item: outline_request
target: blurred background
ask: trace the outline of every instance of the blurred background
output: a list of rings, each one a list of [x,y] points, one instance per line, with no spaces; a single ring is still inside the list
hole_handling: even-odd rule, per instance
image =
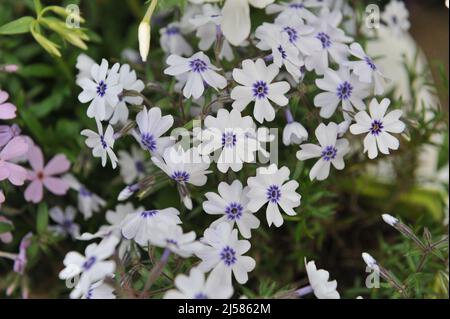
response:
[[[406,4],[410,12],[411,28],[410,32],[424,52],[431,65],[434,78],[438,78],[440,70],[438,69],[440,64],[444,67],[447,78],[449,74],[449,11],[444,0],[406,0]],[[440,95],[442,104],[448,112],[448,96]]]

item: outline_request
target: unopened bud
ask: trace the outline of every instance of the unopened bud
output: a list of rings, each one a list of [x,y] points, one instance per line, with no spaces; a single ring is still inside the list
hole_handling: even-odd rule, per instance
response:
[[[388,214],[383,214],[382,217],[385,222],[391,226],[394,227],[399,221],[398,219]]]

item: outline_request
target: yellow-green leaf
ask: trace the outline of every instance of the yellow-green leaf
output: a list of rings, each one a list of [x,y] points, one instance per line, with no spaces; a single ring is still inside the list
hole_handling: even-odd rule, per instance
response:
[[[8,23],[0,27],[0,35],[6,35],[21,34],[30,32],[31,23],[36,20],[32,17],[30,16],[27,16],[23,17]]]
[[[61,54],[59,50],[58,51],[59,46],[53,42],[47,39],[39,33],[31,28],[31,32],[36,41],[50,54],[57,57],[61,57]]]

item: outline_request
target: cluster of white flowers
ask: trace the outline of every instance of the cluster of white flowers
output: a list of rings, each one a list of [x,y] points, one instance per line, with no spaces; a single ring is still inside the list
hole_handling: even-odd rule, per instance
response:
[[[180,21],[175,21],[160,30],[160,44],[167,56],[164,74],[174,77],[182,103],[192,102],[203,105],[198,118],[204,119],[204,127],[189,133],[194,137],[194,145],[187,147],[169,136],[169,131],[177,122],[173,115],[163,115],[163,109],[149,104],[143,94],[146,85],[128,65],[114,64],[110,69],[106,59],[99,65],[85,55],[79,56],[77,84],[82,88],[78,101],[88,103],[87,116],[96,120],[97,131],[85,130],[80,133],[87,137],[86,144],[105,166],[109,157],[113,168],[119,164],[126,187],[118,198],[125,200],[141,189],[149,175],[163,176],[177,186],[182,201],[188,210],[194,209],[189,187],[203,187],[214,169],[211,164],[214,159],[220,173],[240,172],[249,163],[255,163],[258,153],[268,156],[263,144],[276,138],[264,127],[255,123],[274,122],[282,109],[287,121],[283,134],[284,145],[301,144],[296,158],[301,161],[319,157],[309,174],[311,179],[324,180],[329,176],[331,164],[339,171],[345,168],[344,158],[351,150],[347,131],[354,135],[365,134],[364,150],[371,159],[399,148],[399,141],[390,133],[402,133],[406,126],[400,120],[402,110],[387,111],[390,101],[386,97],[379,102],[375,97],[384,93],[386,79],[378,65],[351,36],[351,28],[343,16],[354,18],[354,11],[343,1],[298,0],[276,3],[272,0],[226,0],[222,9],[211,1],[191,0],[195,5],[189,6]],[[256,214],[265,206],[267,224],[279,227],[285,222],[279,209],[290,216],[297,215],[301,200],[298,182],[290,179],[289,167],[273,164],[256,168],[256,175],[248,178],[245,184],[239,179],[219,183],[217,192],[207,192],[202,207],[205,213],[219,216],[197,241],[195,232],[183,232],[181,212],[174,208],[135,208],[130,204],[120,205],[106,216],[109,225],[101,227],[97,233],[78,236],[78,228],[59,229],[83,240],[103,238],[100,244],[89,245],[84,256],[71,251],[64,260],[66,267],[60,274],[61,279],[80,277],[71,297],[92,296],[92,289],[103,286],[105,278],[114,276],[115,261],[106,261],[121,242],[118,257],[130,251],[135,242],[140,247],[156,246],[165,249],[160,261],[167,262],[170,253],[186,258],[196,255],[202,262],[190,271],[189,277],[180,274],[175,280],[176,289],[166,293],[165,298],[230,298],[233,293],[232,277],[240,284],[248,282],[248,275],[256,266],[255,260],[245,254],[251,249],[252,232],[261,226]],[[340,123],[319,123],[315,131],[316,143],[305,143],[311,135],[294,117],[288,104],[301,86],[305,89],[304,78],[318,76],[312,83],[312,92],[321,91],[314,97],[314,105],[323,119],[344,117]],[[335,282],[328,282],[328,273],[316,268],[314,262],[308,262],[306,266],[311,285],[318,298],[339,298]],[[69,175],[72,187],[80,193],[82,211],[87,219],[105,203],[95,196]],[[262,23],[250,37],[250,5],[265,10],[268,15],[277,14],[273,23]],[[118,158],[114,152],[115,140],[131,134],[142,149],[133,147],[131,153],[121,150]],[[262,55],[236,62],[236,52],[252,46]],[[199,39],[197,54],[187,39],[190,33],[194,33]],[[237,66],[227,72],[221,66],[222,59]],[[61,212],[55,211],[53,217],[57,223],[63,220]],[[206,52],[213,48],[215,53],[214,64]],[[249,105],[253,108],[249,115],[243,115]],[[213,104],[218,112],[210,116]],[[135,117],[130,110],[139,108]],[[338,107],[343,114],[335,114]]]

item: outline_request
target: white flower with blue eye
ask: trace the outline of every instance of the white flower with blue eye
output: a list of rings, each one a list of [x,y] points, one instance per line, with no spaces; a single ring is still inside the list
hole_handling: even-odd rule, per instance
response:
[[[130,214],[135,212],[136,210],[130,202],[126,204],[120,204],[116,206],[114,210],[108,210],[105,215],[105,218],[108,224],[102,226],[98,229],[96,233],[84,233],[76,239],[84,241],[89,241],[96,238],[103,238],[112,236],[117,237],[120,241],[118,248],[118,254],[119,258],[123,258],[127,252],[130,252],[132,246],[131,241],[124,238],[121,233],[121,228],[123,220]]]
[[[160,29],[160,43],[161,47],[165,53],[170,54],[174,54],[182,56],[189,56],[193,54],[193,50],[189,43],[185,39],[182,34],[183,30],[178,22],[173,22],[175,23],[170,23],[167,27]]]
[[[230,112],[224,109],[220,109],[217,114],[217,117],[207,116],[205,120],[205,129],[200,132],[197,137],[201,143],[198,147],[199,154],[208,155],[221,149],[219,158],[217,160],[217,167],[222,173],[226,173],[231,168],[234,172],[241,171],[244,162],[255,162],[255,157],[254,153],[258,150],[258,140],[247,137],[255,135],[256,129],[253,119],[249,116],[242,117],[240,112],[234,109]]]
[[[154,157],[151,158],[154,164],[162,170],[171,179],[177,183],[182,185],[191,184],[195,186],[203,186],[207,181],[207,174],[212,172],[207,170],[211,164],[209,162],[199,154],[196,148],[185,151],[179,146],[176,145],[167,149],[166,149],[162,158]]]
[[[289,42],[293,44],[299,51],[303,56],[311,55],[321,50],[322,46],[321,41],[316,37],[314,31],[316,30],[311,26],[306,25],[300,20],[294,20],[287,18],[279,17],[275,20],[275,24],[280,28],[280,32],[286,34],[288,37]]]
[[[399,36],[408,31],[410,27],[409,17],[409,13],[403,1],[391,0],[385,7],[383,12],[381,16],[382,21],[386,23],[388,27],[394,36]]]
[[[277,168],[276,164],[273,164],[268,167],[261,167],[257,169],[257,173],[255,177],[250,177],[247,182],[249,189],[247,196],[249,199],[248,207],[250,211],[257,212],[267,203],[266,216],[269,227],[273,224],[277,227],[280,227],[284,221],[279,208],[280,207],[287,215],[292,216],[296,215],[294,208],[300,206],[302,196],[295,191],[299,186],[298,182],[289,180],[290,171],[287,167]]]
[[[330,123],[326,125],[322,123],[316,128],[315,135],[320,145],[310,144],[304,144],[300,146],[301,150],[297,152],[297,158],[302,161],[303,161],[313,158],[320,158],[312,168],[309,175],[311,180],[317,179],[318,180],[325,180],[329,175],[331,164],[337,169],[340,170],[344,169],[345,165],[343,158],[350,150],[348,140],[343,138],[338,140],[338,133],[339,129],[338,125],[334,123]]]
[[[256,264],[254,259],[247,256],[243,256],[251,247],[250,241],[244,240],[238,240],[238,230],[232,228],[228,222],[222,222],[214,228],[209,228],[205,230],[204,235],[200,242],[206,244],[204,248],[195,254],[203,260],[198,267],[203,271],[207,272],[212,270],[210,276],[215,280],[219,280],[225,285],[231,285],[232,274],[239,284],[245,284],[248,280],[248,272],[250,272],[255,268]]]
[[[115,299],[117,298],[115,294],[114,293],[114,288],[108,284],[104,283],[104,281],[98,281],[90,286],[87,293],[82,296],[81,299],[94,299],[92,300],[99,299],[105,300],[108,299]]]
[[[313,54],[305,57],[305,64],[308,71],[314,70],[318,75],[323,75],[329,67],[330,56],[336,63],[340,64],[347,59],[349,49],[347,43],[351,42],[353,39],[347,36],[343,30],[333,27],[324,22],[317,26],[315,33],[315,37],[321,42],[321,49]]]
[[[308,8],[319,7],[320,5],[318,2],[317,4],[310,0],[294,0],[289,2],[283,2],[271,4],[266,8],[266,14],[279,14],[278,17],[280,18],[287,19],[293,21],[301,21],[312,22],[316,20],[317,18]]]
[[[153,155],[162,156],[165,150],[166,149],[174,144],[174,141],[169,137],[162,137],[172,126],[174,122],[173,115],[168,115],[162,116],[161,108],[153,107],[148,110],[144,107],[142,111],[137,114],[136,121],[138,128],[134,130],[132,134],[139,143],[143,149],[148,151]]]
[[[227,82],[226,78],[216,72],[218,68],[211,64],[209,57],[202,52],[198,52],[189,58],[184,58],[178,55],[170,55],[167,60],[169,67],[164,70],[164,73],[173,76],[179,76],[187,73],[187,79],[183,91],[183,95],[187,98],[193,97],[195,100],[201,97],[205,89],[205,83],[216,90],[223,89],[227,86]]]
[[[199,39],[198,46],[200,50],[205,51],[209,50],[219,37],[223,36],[221,29],[221,11],[219,7],[215,5],[207,4],[202,5],[202,13],[194,16],[190,21],[196,28],[196,35]],[[231,62],[235,58],[230,44],[224,37],[223,39],[221,50],[219,53],[219,58],[221,59],[225,58],[226,60]]]
[[[379,103],[375,98],[370,102],[369,109],[370,115],[365,111],[361,111],[355,115],[355,119],[356,123],[350,126],[350,132],[355,135],[363,134],[367,133],[367,134],[364,140],[364,152],[368,152],[368,156],[371,160],[378,156],[378,150],[383,154],[390,154],[389,149],[396,150],[400,147],[399,140],[389,133],[402,133],[405,128],[405,124],[398,119],[403,115],[403,110],[395,110],[386,114],[386,112],[390,104],[390,100],[386,98]]]
[[[94,157],[101,158],[102,166],[105,167],[107,162],[108,156],[110,160],[114,170],[117,166],[118,159],[113,150],[115,140],[114,135],[113,127],[109,124],[106,130],[103,134],[103,128],[101,123],[98,120],[97,123],[98,133],[88,129],[83,130],[80,134],[88,138],[84,141],[88,147],[92,148],[92,153]]]
[[[314,105],[320,109],[320,116],[327,119],[331,117],[335,112],[339,104],[341,104],[345,119],[350,119],[350,115],[346,112],[352,112],[354,107],[359,110],[364,110],[366,107],[363,99],[367,97],[369,93],[366,84],[362,83],[352,74],[350,74],[349,68],[342,67],[337,71],[330,69],[326,71],[323,79],[317,79],[316,84],[319,88],[325,91],[315,96],[314,101]]]
[[[347,61],[342,63],[343,66],[347,66],[352,70],[354,74],[358,76],[359,81],[365,83],[374,85],[374,92],[377,96],[383,94],[386,85],[386,81],[387,77],[383,74],[379,66],[375,64],[374,60],[365,53],[363,49],[359,43],[354,43],[350,45],[350,53],[354,56],[360,60],[358,61]]]
[[[265,23],[258,27],[255,32],[255,37],[261,41],[256,45],[262,51],[271,50],[271,56],[275,65],[280,69],[283,65],[289,74],[298,82],[302,75],[301,68],[304,64],[303,60],[298,49],[290,40],[288,33],[282,31],[280,27],[276,25],[268,23]]]
[[[161,223],[163,224],[158,224],[154,230],[154,234],[151,238],[151,244],[158,247],[165,248],[169,250],[173,253],[184,258],[190,257],[196,252],[203,248],[203,246],[200,242],[196,241],[196,235],[194,231],[191,231],[187,233],[183,233],[182,227],[178,225],[169,223]]]
[[[79,182],[72,174],[67,174],[63,177],[70,187],[78,193],[78,207],[79,211],[83,214],[85,220],[86,220],[92,217],[94,212],[99,212],[106,204],[105,200],[104,200],[97,195],[92,192],[84,185]]]
[[[174,283],[176,289],[169,290],[164,294],[164,299],[229,299],[233,294],[233,289],[232,285],[223,285],[223,283],[212,275],[205,279],[205,274],[197,267],[190,270],[189,276],[182,274],[176,276]]]
[[[124,96],[123,94],[119,94],[119,103],[113,108],[107,106],[107,118],[110,118],[109,121],[110,124],[115,124],[120,123],[124,124],[128,120],[129,114],[128,105],[141,105],[143,102],[143,98],[140,96]],[[130,69],[129,64],[125,64],[120,67],[119,76],[119,82],[123,89],[129,91],[141,93],[145,87],[144,82],[138,79],[135,71]]]
[[[290,89],[289,83],[284,81],[272,83],[279,72],[279,68],[274,64],[267,66],[263,60],[259,59],[255,62],[248,59],[242,62],[242,69],[233,69],[233,78],[239,85],[234,88],[231,93],[231,97],[234,101],[232,107],[240,112],[244,110],[248,104],[254,102],[254,107],[253,114],[256,120],[260,123],[264,121],[273,121],[275,118],[275,111],[270,101],[280,106],[284,106],[288,104],[288,99],[285,95]]]
[[[144,152],[140,149],[133,145],[131,148],[131,153],[122,150],[118,152],[119,157],[118,161],[121,175],[124,181],[127,185],[146,176],[147,169],[148,169],[146,161]]]
[[[77,81],[77,84],[84,90],[79,94],[78,98],[81,103],[85,103],[90,102],[87,112],[88,118],[94,118],[98,121],[102,121],[106,119],[107,111],[107,107],[115,108],[115,107],[119,102],[119,94],[121,94],[123,90],[122,86],[119,82],[119,73],[118,73],[120,65],[118,63],[114,64],[112,68],[108,70],[108,63],[104,58],[100,65],[94,64],[91,69],[91,78],[82,78]]]
[[[114,261],[105,260],[112,256],[119,241],[116,237],[107,237],[98,244],[94,243],[87,246],[84,256],[77,252],[73,251],[66,254],[63,262],[65,267],[59,274],[59,278],[63,280],[72,279],[80,275],[75,287],[70,294],[70,298],[79,298],[83,295],[87,294],[92,284],[105,279],[107,277],[112,277],[114,273],[116,266]]]
[[[221,182],[218,187],[218,193],[209,192],[205,194],[207,201],[203,201],[203,208],[206,213],[213,215],[224,215],[211,224],[212,228],[223,222],[229,223],[232,228],[236,224],[242,236],[247,239],[251,238],[251,229],[257,229],[260,225],[260,221],[247,207],[249,200],[247,197],[248,187],[243,188],[242,183],[238,180],[236,180],[230,185],[224,182]]]
[[[123,220],[130,214],[137,211],[131,203],[125,204],[120,204],[116,206],[114,210],[108,210],[105,215],[105,218],[108,224],[100,227],[96,233],[84,233],[77,239],[82,240],[91,240],[97,238],[103,238],[112,235],[120,239],[122,237],[121,232],[121,228]]]
[[[132,239],[141,246],[146,247],[150,243],[152,243],[153,239],[156,235],[156,229],[159,224],[161,228],[161,224],[172,225],[182,224],[179,215],[179,211],[174,208],[170,208],[159,210],[146,210],[140,207],[133,213],[128,214],[121,223],[121,230],[122,234],[125,238],[130,240]]]
[[[54,207],[49,210],[49,217],[58,225],[53,225],[49,226],[49,230],[54,232],[61,236],[65,236],[70,235],[74,240],[79,234],[80,230],[80,226],[74,222],[76,214],[75,208],[71,206],[67,206],[64,211],[59,207]]]

